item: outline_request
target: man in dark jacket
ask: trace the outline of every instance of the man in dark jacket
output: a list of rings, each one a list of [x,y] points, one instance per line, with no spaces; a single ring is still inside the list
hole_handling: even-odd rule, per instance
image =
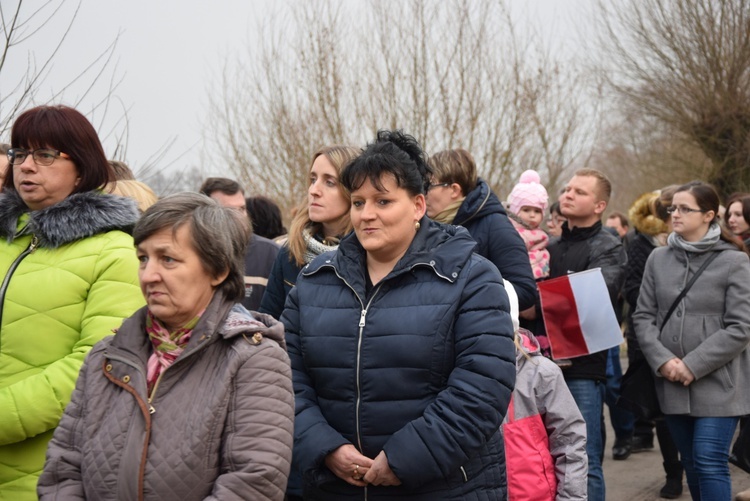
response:
[[[280,248],[275,242],[255,234],[251,234],[247,247],[245,257],[245,297],[241,303],[249,310],[258,311],[274,263]],[[223,206],[236,210],[251,224],[246,208],[246,203],[243,189],[236,181],[226,178],[210,177],[204,181],[199,191],[204,194],[214,199]]]
[[[580,169],[569,182],[559,198],[561,214],[567,218],[560,239],[549,245],[550,259],[550,278],[558,277],[600,267],[610,295],[610,304],[603,299],[602,308],[611,308],[615,305],[623,277],[622,245],[619,238],[603,230],[601,219],[611,194],[611,183],[602,172],[592,169]],[[588,488],[588,498],[593,501],[605,501],[605,488],[602,467],[602,444],[601,427],[606,374],[607,350],[572,359],[571,365],[563,370],[566,381],[586,422],[587,434],[587,452],[589,459]]]

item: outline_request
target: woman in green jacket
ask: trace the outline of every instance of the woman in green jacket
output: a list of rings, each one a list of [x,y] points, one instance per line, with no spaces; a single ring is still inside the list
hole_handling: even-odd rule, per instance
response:
[[[41,106],[26,111],[17,118],[11,132],[11,148],[7,153],[9,165],[0,197],[0,499],[26,500],[36,499],[36,483],[44,464],[46,447],[70,397],[83,360],[91,348],[143,304],[137,277],[138,264],[129,231],[138,219],[137,208],[132,200],[100,192],[114,177],[94,128],[86,118],[74,109],[63,106]]]

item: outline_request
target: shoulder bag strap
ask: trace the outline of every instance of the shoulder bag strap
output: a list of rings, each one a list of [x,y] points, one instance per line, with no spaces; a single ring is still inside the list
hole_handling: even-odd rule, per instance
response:
[[[685,296],[700,275],[707,267],[721,252],[712,252],[711,254],[691,278],[687,284],[672,304],[663,320],[660,330],[663,328],[680,302]]]

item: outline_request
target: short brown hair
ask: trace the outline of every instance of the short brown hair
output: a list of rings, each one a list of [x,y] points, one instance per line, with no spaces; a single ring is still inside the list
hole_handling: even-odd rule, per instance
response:
[[[623,214],[619,212],[612,212],[612,213],[608,215],[607,219],[611,219],[615,218],[619,220],[620,221],[620,225],[624,228],[629,228],[629,222],[627,217]]]
[[[219,191],[227,195],[233,195],[237,193],[242,193],[244,197],[244,190],[240,184],[232,179],[220,177],[210,177],[205,179],[198,192],[210,197],[212,193]]]
[[[223,291],[229,300],[241,301],[245,295],[244,272],[246,247],[249,237],[249,225],[243,223],[233,210],[223,207],[213,199],[202,194],[185,192],[171,195],[163,198],[147,209],[134,227],[133,234],[134,243],[137,246],[149,237],[165,228],[171,228],[173,235],[184,225],[188,225],[192,245],[205,271],[213,277],[217,277],[228,271],[227,278],[216,288]]]
[[[611,182],[607,176],[602,172],[596,169],[584,168],[575,171],[574,175],[581,177],[593,177],[596,179],[596,183],[600,199],[608,203],[610,199],[612,191],[612,187]]]
[[[466,195],[476,187],[477,179],[477,171],[475,161],[471,153],[464,149],[458,148],[437,152],[428,158],[428,165],[432,168],[436,181],[443,183],[457,183],[461,188],[463,195]]]

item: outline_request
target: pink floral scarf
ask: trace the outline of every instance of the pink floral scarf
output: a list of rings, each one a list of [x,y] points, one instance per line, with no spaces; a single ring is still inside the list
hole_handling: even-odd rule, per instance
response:
[[[146,321],[146,330],[154,349],[148,361],[147,368],[147,376],[148,392],[150,396],[162,371],[173,364],[183,351],[189,340],[193,330],[205,310],[204,309],[184,326],[170,333],[166,327],[148,311]]]

